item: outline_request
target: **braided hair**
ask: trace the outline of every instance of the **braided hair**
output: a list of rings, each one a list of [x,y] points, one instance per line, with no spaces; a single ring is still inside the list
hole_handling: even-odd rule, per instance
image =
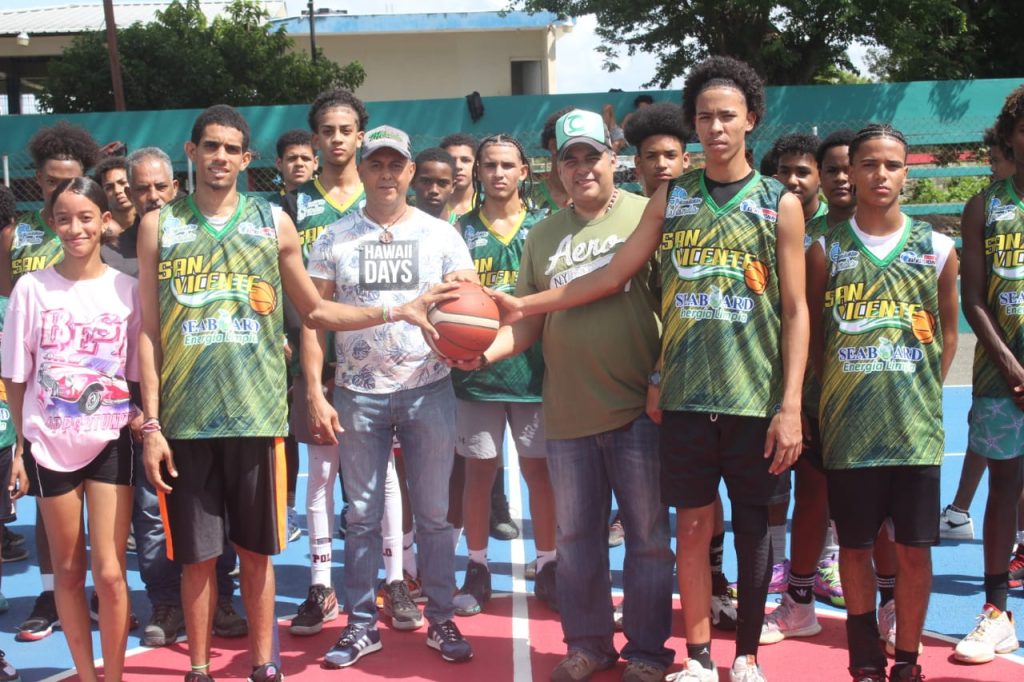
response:
[[[475,156],[472,174],[474,191],[474,208],[478,208],[485,199],[484,187],[479,174],[482,153],[487,146],[500,145],[510,145],[515,147],[518,152],[521,163],[527,167],[527,178],[517,187],[520,200],[524,207],[526,206],[526,198],[532,192],[534,181],[528,158],[523,145],[513,136],[503,133],[499,133],[483,138],[475,150]]]

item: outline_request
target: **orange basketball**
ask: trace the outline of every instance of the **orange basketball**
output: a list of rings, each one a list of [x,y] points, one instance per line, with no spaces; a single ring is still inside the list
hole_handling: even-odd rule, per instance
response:
[[[251,286],[249,292],[249,302],[252,309],[258,314],[264,316],[268,315],[275,310],[277,303],[277,294],[273,286],[268,282],[259,278]]]
[[[769,278],[769,271],[767,266],[761,262],[756,260],[749,263],[744,270],[744,277],[747,287],[757,295],[763,294],[766,289]]]
[[[934,339],[935,325],[935,318],[930,312],[924,309],[921,309],[914,312],[911,317],[912,327],[913,332],[916,338],[923,343],[928,344],[932,343]]]
[[[459,298],[436,305],[428,312],[428,318],[441,337],[435,340],[428,339],[436,351],[447,358],[458,361],[471,360],[477,357],[491,345],[499,327],[500,314],[497,306],[478,283],[460,282],[454,293],[459,294]]]

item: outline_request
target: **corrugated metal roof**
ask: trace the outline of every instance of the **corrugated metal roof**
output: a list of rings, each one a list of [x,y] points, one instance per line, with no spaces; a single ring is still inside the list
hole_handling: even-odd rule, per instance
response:
[[[105,28],[103,4],[69,4],[69,5],[0,11],[0,35],[15,35],[21,32],[32,34],[53,34],[76,33],[101,30]],[[127,26],[137,22],[148,23],[154,21],[156,12],[166,9],[171,2],[159,2],[118,3],[114,4],[115,20],[119,26]],[[208,19],[221,15],[230,2],[215,0],[199,3]],[[272,19],[286,16],[286,3],[282,0],[265,0],[261,3],[266,7]]]
[[[532,29],[543,29],[554,23],[570,30],[575,20],[562,18],[551,12],[541,12],[531,13],[516,11],[503,12],[493,11],[449,12],[406,14],[355,14],[323,13],[315,15],[315,31],[320,34],[414,33],[448,31],[492,31]],[[273,26],[284,26],[287,32],[294,35],[309,35],[309,16],[272,19]]]

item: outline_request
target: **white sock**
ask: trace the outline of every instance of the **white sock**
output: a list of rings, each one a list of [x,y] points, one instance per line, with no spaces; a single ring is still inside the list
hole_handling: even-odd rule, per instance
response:
[[[41,574],[42,592],[50,591],[50,592],[54,591],[54,574]]]
[[[385,573],[385,580],[390,583],[403,578],[403,567],[402,556],[403,552],[402,519],[402,508],[401,495],[397,471],[392,457],[388,463],[384,488],[384,511],[382,523],[383,557]]]
[[[403,535],[403,565],[404,571],[408,573],[414,578],[418,576],[418,570],[414,545],[414,533],[410,532]]]
[[[536,569],[538,573],[542,570],[544,566],[548,563],[556,560],[556,550],[544,551],[537,550],[537,556],[536,560],[537,564]]]
[[[778,525],[770,525],[768,529],[769,531],[773,559],[772,560],[773,564],[782,564],[786,556],[786,523]]]
[[[463,527],[453,527],[452,536],[453,534],[453,549],[457,550],[460,541],[462,536],[463,531]]]
[[[487,549],[481,550],[468,550],[468,557],[470,561],[487,566]]]
[[[308,444],[307,448],[308,454],[308,471],[306,500],[309,549],[311,560],[311,585],[331,586],[332,541],[335,523],[334,506],[335,481],[338,473],[339,457],[337,446]]]

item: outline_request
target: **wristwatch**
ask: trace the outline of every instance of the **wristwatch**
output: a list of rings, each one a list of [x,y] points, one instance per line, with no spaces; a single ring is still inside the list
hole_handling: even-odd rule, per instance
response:
[[[660,371],[656,370],[649,375],[648,380],[648,385],[655,387],[660,387],[661,377]]]

